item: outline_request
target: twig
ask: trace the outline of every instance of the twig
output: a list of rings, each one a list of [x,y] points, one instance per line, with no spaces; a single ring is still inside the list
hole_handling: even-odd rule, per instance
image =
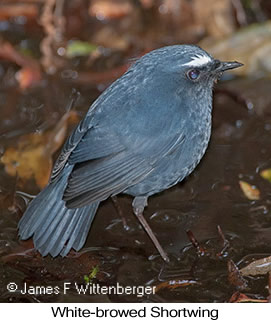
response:
[[[44,30],[46,36],[44,38],[41,42],[40,46],[43,56],[41,62],[44,68],[48,74],[54,74],[58,67],[62,66],[62,61],[55,53],[55,49],[61,40],[62,42],[65,23],[65,19],[63,15],[64,0],[46,0],[42,12],[40,19],[40,23]]]
[[[218,256],[222,256],[226,250],[227,250],[230,245],[229,241],[225,238],[225,236],[220,226],[221,225],[217,225],[218,232],[221,238],[223,243],[223,247],[221,251],[216,255]]]
[[[203,256],[205,253],[205,249],[202,247],[201,247],[199,243],[196,239],[194,235],[191,230],[187,230],[186,232],[189,239],[193,245],[196,249],[199,256]]]
[[[65,29],[66,20],[64,16],[63,15],[64,6],[65,0],[57,0],[56,2],[53,20],[54,20],[55,30],[55,34],[54,38],[57,43],[61,42],[63,40],[63,36]]]
[[[271,272],[269,272],[268,285],[269,297],[268,295],[267,300],[270,304],[271,302]]]
[[[124,230],[128,231],[129,229],[129,227],[126,220],[125,215],[124,217],[123,212],[118,200],[117,196],[111,196],[111,199],[116,210],[119,217],[121,218],[123,225]]]
[[[26,56],[20,53],[8,42],[0,42],[0,58],[5,59],[16,64],[23,68],[16,73],[16,77],[21,89],[23,90],[36,83],[41,80],[41,71],[39,63],[34,59]]]
[[[244,26],[248,25],[246,14],[241,1],[239,0],[232,0],[232,4],[235,9],[236,13],[236,17],[238,22],[240,26]]]

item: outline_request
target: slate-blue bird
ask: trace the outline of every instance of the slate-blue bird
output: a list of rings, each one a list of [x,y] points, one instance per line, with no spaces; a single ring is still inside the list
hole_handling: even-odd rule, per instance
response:
[[[102,93],[92,105],[85,117],[67,140],[60,155],[55,164],[49,184],[29,205],[18,225],[20,238],[24,240],[33,236],[34,246],[44,257],[48,254],[54,257],[60,254],[65,257],[71,249],[80,250],[84,244],[99,204],[111,196],[123,193],[133,196],[133,210],[165,261],[169,259],[143,216],[143,212],[149,196],[165,190],[181,181],[192,172],[206,151],[211,132],[212,92],[214,83],[224,71],[242,66],[237,62],[222,62],[215,59],[199,47],[192,45],[174,45],[154,50],[141,58],[121,77]]]

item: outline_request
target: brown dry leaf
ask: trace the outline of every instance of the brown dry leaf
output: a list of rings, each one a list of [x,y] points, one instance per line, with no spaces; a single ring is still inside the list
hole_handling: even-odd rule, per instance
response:
[[[1,159],[1,161],[5,166],[5,171],[10,175],[15,177],[16,173],[18,177],[24,181],[34,178],[38,186],[41,188],[45,187],[50,177],[53,163],[52,156],[60,147],[62,145],[66,135],[68,125],[78,122],[77,114],[73,110],[65,114],[58,123],[53,130],[47,131],[44,133],[33,133],[23,136],[19,139],[17,147],[11,147],[7,149]]]
[[[250,184],[244,181],[239,181],[239,184],[241,189],[246,197],[250,200],[259,200],[260,198],[260,192],[254,185],[250,185]]]
[[[259,275],[264,275],[270,272],[271,272],[271,256],[263,258],[254,261],[252,262],[248,265],[240,270],[240,272],[243,276],[247,276],[252,275],[252,276]]]
[[[260,176],[265,179],[269,181],[270,183],[271,181],[271,168],[263,170],[260,172]]]
[[[156,1],[154,0],[140,0],[141,4],[144,8],[151,8],[153,5],[154,7],[154,5]]]
[[[13,17],[23,16],[29,18],[34,18],[38,17],[39,7],[35,4],[29,4],[21,3],[23,4],[15,3],[13,4],[1,4],[0,7],[0,20],[5,20],[9,19]]]
[[[132,12],[133,8],[132,4],[130,1],[124,0],[92,0],[89,9],[89,15],[97,17],[100,20],[118,19],[123,17],[126,16]]]
[[[252,299],[247,296],[246,295],[239,292],[235,292],[231,297],[229,301],[231,303],[266,303],[267,301],[268,300],[264,300]]]
[[[243,289],[247,287],[247,283],[243,277],[241,276],[240,271],[233,261],[231,260],[229,260],[227,264],[228,268],[228,280],[230,283],[231,284],[239,288]]]
[[[40,81],[41,77],[41,73],[40,69],[38,69],[31,67],[24,67],[16,73],[15,77],[18,82],[21,89],[24,90],[35,84]]]
[[[201,284],[193,280],[189,280],[184,279],[180,280],[172,280],[163,282],[157,285],[155,291],[157,292],[162,289],[171,289],[169,290],[175,289],[181,287],[185,287],[197,284]]]

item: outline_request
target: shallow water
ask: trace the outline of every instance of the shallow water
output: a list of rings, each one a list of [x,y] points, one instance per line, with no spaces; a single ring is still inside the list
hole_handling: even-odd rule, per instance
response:
[[[129,228],[125,230],[123,223],[111,201],[104,202],[97,213],[85,246],[79,254],[72,253],[68,258],[42,258],[31,250],[32,244],[27,242],[22,244],[18,241],[16,226],[26,203],[17,193],[14,204],[12,195],[16,181],[7,175],[1,165],[0,171],[1,207],[0,230],[0,290],[0,301],[38,302],[129,302],[133,301],[146,302],[227,302],[238,288],[229,283],[228,278],[227,262],[231,259],[241,267],[247,261],[242,258],[247,257],[252,259],[270,253],[271,233],[271,183],[261,178],[258,172],[271,166],[270,136],[271,132],[270,95],[269,91],[271,82],[267,80],[249,80],[243,79],[221,83],[217,89],[230,89],[253,103],[254,107],[251,111],[224,93],[216,91],[214,99],[214,110],[212,138],[206,154],[199,166],[187,179],[173,188],[151,198],[145,216],[160,242],[170,256],[170,264],[165,264],[132,213],[131,198],[126,196],[119,196],[119,203]],[[1,90],[1,126],[0,149],[2,154],[7,147],[14,145],[22,134],[46,127],[48,123],[59,119],[63,113],[71,88],[70,84],[53,80],[44,85],[43,89],[35,90],[22,94],[12,88]],[[99,272],[94,282],[104,286],[112,286],[118,283],[123,286],[156,286],[157,292],[153,295],[88,295],[78,294],[74,284],[84,284],[84,275],[88,275],[94,265],[99,265]],[[71,282],[72,287],[66,294],[62,292],[44,295],[25,295],[18,291],[13,293],[8,292],[6,286],[11,280],[21,288],[25,282],[29,286],[62,286],[66,282]],[[262,299],[269,295],[266,287],[267,277],[259,276],[255,278],[248,278],[248,288],[242,291],[252,297]],[[241,179],[257,186],[262,194],[259,201],[250,201],[243,195],[238,183]],[[97,90],[81,87],[82,96],[78,105],[83,114],[87,109],[89,104],[98,94]],[[196,248],[191,244],[186,233],[190,229],[200,245],[205,251],[203,255],[198,255]],[[223,242],[217,230],[219,224],[230,246],[221,254]],[[38,189],[34,183],[29,183],[19,190],[29,193],[37,193]],[[48,114],[52,117],[48,121]]]

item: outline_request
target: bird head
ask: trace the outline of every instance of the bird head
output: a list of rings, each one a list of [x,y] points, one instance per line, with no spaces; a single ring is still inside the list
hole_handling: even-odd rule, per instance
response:
[[[235,61],[231,62],[223,62],[214,58],[200,47],[193,45],[175,45],[161,48],[153,51],[143,56],[140,61],[147,72],[149,66],[150,74],[155,75],[155,79],[160,81],[164,86],[174,86],[184,95],[183,91],[189,94],[201,92],[211,91],[215,82],[220,79],[223,72],[242,66],[243,64]],[[161,82],[163,78],[164,82]]]

